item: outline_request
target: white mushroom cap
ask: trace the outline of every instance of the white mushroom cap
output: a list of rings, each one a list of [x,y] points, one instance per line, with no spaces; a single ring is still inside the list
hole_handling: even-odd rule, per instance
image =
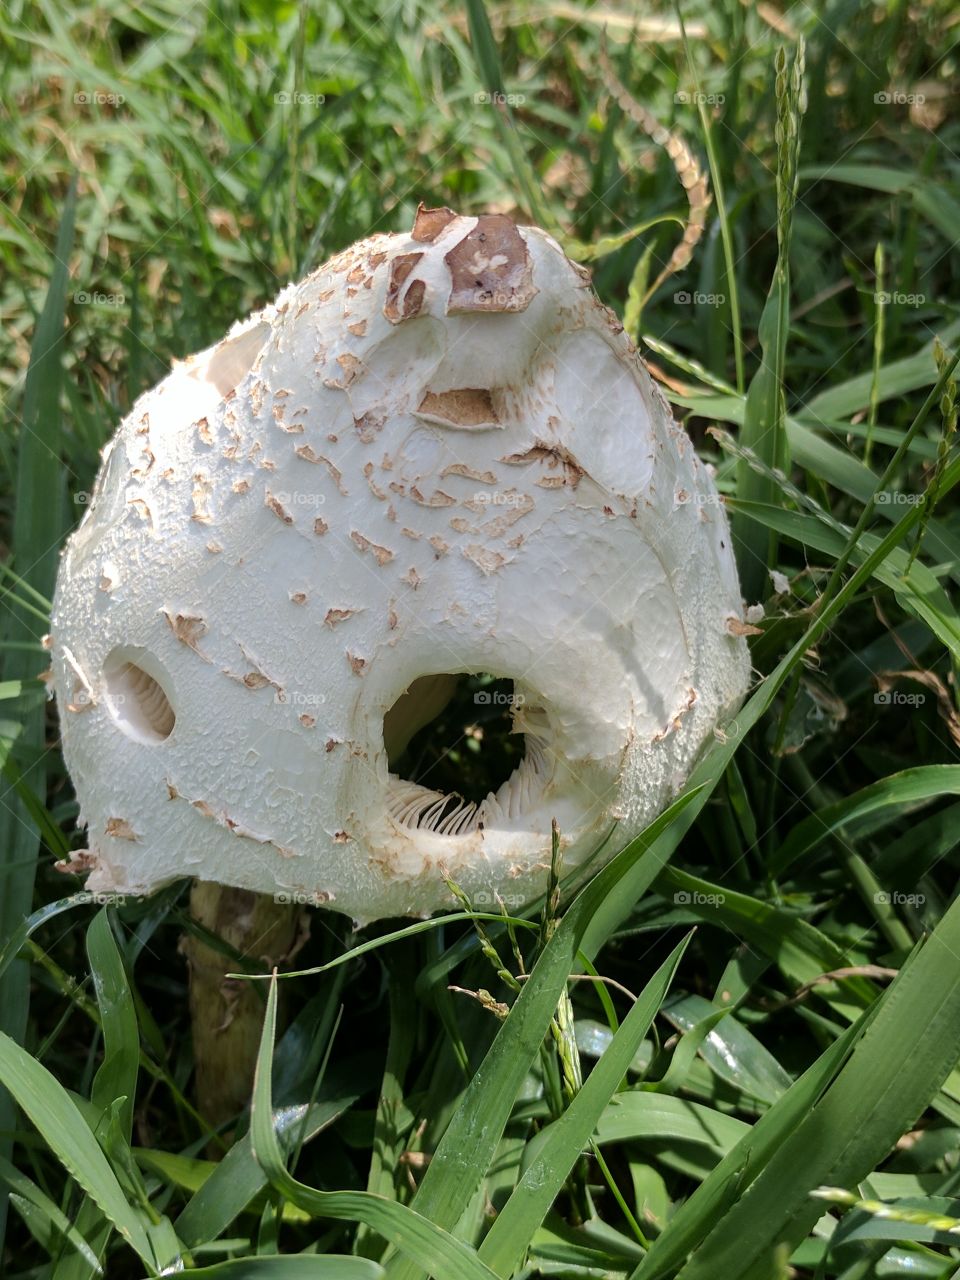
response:
[[[377,235],[348,249],[143,394],[106,449],[91,504],[62,558],[52,622],[54,671],[66,759],[89,831],[90,889],[144,894],[182,875],[273,893],[305,894],[363,921],[448,907],[447,873],[468,893],[530,898],[545,887],[552,818],[560,823],[565,870],[580,864],[619,821],[610,853],[639,831],[682,787],[700,746],[748,687],[748,653],[737,626],[742,608],[727,522],[712,480],[621,327],[551,236],[498,215],[471,217],[421,208],[411,235]],[[416,681],[411,697],[388,718],[388,732],[400,741],[442,701],[448,682],[425,677],[481,672],[513,679],[515,728],[526,735],[526,755],[512,777],[478,806],[461,805],[389,774],[383,718]]]

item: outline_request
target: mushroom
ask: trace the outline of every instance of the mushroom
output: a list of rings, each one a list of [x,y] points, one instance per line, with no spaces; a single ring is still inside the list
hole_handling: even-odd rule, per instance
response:
[[[61,561],[53,614],[53,664],[65,755],[89,835],[90,890],[145,894],[183,875],[340,910],[361,923],[396,915],[424,916],[452,903],[448,877],[474,898],[508,890],[513,902],[543,891],[555,818],[562,834],[564,870],[578,867],[618,823],[611,851],[637,833],[680,790],[703,743],[746,692],[749,671],[741,599],[725,514],[713,481],[619,323],[551,236],[498,214],[467,216],[421,206],[410,234],[378,234],[345,250],[144,393],[106,448],[91,502]],[[477,803],[392,774],[391,763],[415,730],[434,716],[464,672],[513,680],[513,728],[525,738],[525,755],[511,777]]]

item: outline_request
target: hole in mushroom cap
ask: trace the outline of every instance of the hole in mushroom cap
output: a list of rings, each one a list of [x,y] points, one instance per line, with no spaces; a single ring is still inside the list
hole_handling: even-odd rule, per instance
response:
[[[255,325],[233,338],[226,339],[215,347],[206,361],[192,366],[189,371],[191,377],[213,385],[222,398],[235,389],[252,367],[271,330],[270,324],[264,321]]]
[[[171,701],[161,682],[168,682],[166,674],[152,656],[143,651],[123,647],[112,651],[104,666],[107,705],[116,724],[127,736],[141,743],[155,745],[167,739],[173,731],[176,718]]]
[[[517,815],[530,807],[541,791],[548,770],[545,752],[547,725],[544,710],[527,706],[523,695],[516,692],[512,680],[484,674],[461,675],[443,673],[417,678],[384,716],[384,739],[390,773],[388,809],[392,818],[405,827],[448,835],[463,835]]]

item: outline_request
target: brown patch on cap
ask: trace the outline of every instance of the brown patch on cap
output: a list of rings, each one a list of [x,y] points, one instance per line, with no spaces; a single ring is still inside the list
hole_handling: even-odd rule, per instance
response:
[[[511,219],[501,214],[480,215],[474,229],[446,254],[444,260],[451,273],[451,291],[446,308],[447,314],[478,312],[517,312],[525,310],[537,292],[532,279],[532,266],[526,245],[517,227]]]
[[[422,251],[397,256],[391,261],[387,292],[383,310],[384,315],[390,323],[396,324],[418,313],[422,304],[425,286],[423,281],[414,281],[408,288],[401,305],[400,297],[401,291],[411,273],[423,256]]]
[[[286,510],[277,497],[266,491],[264,505],[268,508],[286,525],[292,525],[294,522],[293,518]]]
[[[421,201],[417,210],[411,235],[413,240],[422,243],[428,243],[434,241],[448,224],[458,216],[454,211],[445,206],[427,209]]]
[[[346,655],[352,670],[355,675],[362,676],[368,665],[367,659],[358,656],[346,651]]]
[[[131,506],[144,521],[148,521],[152,523],[152,513],[150,508],[144,499],[138,497],[129,500],[127,505]]]
[[[327,612],[324,619],[324,623],[332,628],[340,623],[345,621],[355,614],[357,610],[350,608],[346,609],[330,608]]]
[[[88,849],[79,849],[70,851],[67,859],[59,861],[54,864],[54,870],[62,874],[70,874],[79,875],[96,869],[99,865],[99,858],[95,851]]]
[[[271,687],[275,690],[277,701],[282,702],[286,701],[284,690],[278,681],[265,672],[260,662],[246,650],[244,646],[238,641],[238,645],[244,657],[251,669],[244,673],[237,673],[224,669],[224,674],[237,681],[250,690],[256,691],[266,687]]]
[[[146,467],[133,468],[131,474],[142,479],[148,474],[154,465],[156,460],[155,455],[149,447],[144,446],[142,453],[148,459]],[[206,439],[205,443],[212,443],[212,439]],[[206,418],[200,421],[206,423]]]
[[[614,335],[619,335],[625,328],[614,310],[595,297],[594,304],[599,310],[604,321]]]
[[[353,353],[347,352],[336,357],[336,362],[342,370],[342,375],[340,379],[327,378],[323,380],[323,385],[329,389],[345,390],[357,380],[363,368],[361,360]]]
[[[530,465],[536,463],[545,463],[547,470],[554,474],[541,476],[535,483],[540,487],[551,488],[566,486],[576,488],[581,478],[586,474],[585,470],[577,461],[571,452],[562,445],[537,442],[534,446],[524,451],[502,457],[499,461],[511,465]]]
[[[117,817],[109,817],[105,827],[105,835],[132,842],[137,842],[140,838],[127,820]]]
[[[321,517],[317,517],[314,521],[313,531],[317,536],[321,536],[327,533],[329,526],[327,522]]]
[[[410,485],[409,495],[420,505],[430,507],[447,507],[456,504],[456,499],[438,488],[427,499],[416,485]]]
[[[315,465],[324,465],[342,495],[347,496],[348,492],[342,484],[342,472],[326,456],[318,454],[308,443],[294,449],[295,454],[302,459]]]
[[[367,481],[369,488],[376,498],[386,501],[388,496],[386,492],[376,484],[373,478],[375,468],[373,463],[368,461],[363,468],[363,474]]]
[[[440,392],[426,391],[416,411],[418,416],[443,425],[466,428],[501,426],[500,420],[495,410],[489,388],[458,388]]]
[[[172,614],[166,610],[162,610],[177,640],[193,650],[206,661],[211,661],[199,648],[199,642],[206,633],[208,629],[207,625],[201,617],[192,615]]]
[[[585,265],[568,258],[568,262],[581,281],[581,287],[591,287],[593,278],[592,271]]]
[[[379,565],[383,566],[394,558],[394,551],[374,543],[359,532],[351,531],[350,538],[361,551],[370,551],[375,557]]]
[[[496,571],[506,563],[506,559],[501,553],[493,551],[478,544],[471,544],[461,549],[461,554],[477,566],[483,573],[487,575]]]
[[[240,678],[245,687],[254,690],[269,686],[279,689],[278,685],[262,672],[257,671],[246,673]]]
[[[354,416],[354,425],[362,442],[367,443],[372,442],[376,434],[383,428],[386,415],[369,410],[359,417]]]
[[[490,485],[496,484],[496,476],[492,471],[486,470],[481,471],[466,464],[458,462],[444,467],[440,474],[441,480],[449,475],[456,475]]]
[[[729,635],[740,637],[744,637],[754,635],[763,635],[762,629],[754,625],[745,622],[734,616],[730,616],[726,622],[726,629]]]

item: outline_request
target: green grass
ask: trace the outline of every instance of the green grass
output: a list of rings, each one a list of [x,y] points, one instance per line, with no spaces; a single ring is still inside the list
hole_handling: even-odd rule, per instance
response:
[[[314,6],[12,3],[0,12],[0,389],[5,413],[0,441],[0,768],[0,1189],[0,1274],[16,1278],[127,1280],[179,1267],[202,1276],[412,1280],[542,1276],[704,1280],[952,1278],[960,1263],[960,916],[959,521],[954,364],[960,325],[960,128],[956,16],[947,2],[771,8],[699,1],[641,12],[670,28],[654,41],[611,8],[419,3]],[[728,498],[747,597],[766,606],[751,643],[756,687],[670,810],[604,868],[515,916],[459,910],[432,922],[386,922],[357,934],[343,916],[318,912],[295,973],[261,984],[265,1018],[255,1090],[227,1154],[196,1114],[181,934],[192,929],[185,884],[106,910],[77,899],[53,863],[84,842],[43,693],[43,637],[59,542],[81,515],[104,442],[139,393],[289,281],[371,231],[408,229],[419,200],[472,212],[491,207],[541,222],[593,268],[597,291],[626,321]],[[712,213],[689,266],[645,297],[680,238],[688,207],[670,162],[618,108],[599,69],[602,20],[616,73],[641,105],[682,132],[711,179]],[[484,764],[467,739],[459,748],[481,793]],[[481,92],[507,95],[502,111],[475,100]],[[414,742],[423,768],[437,742]],[[451,707],[451,733],[470,709]]]

